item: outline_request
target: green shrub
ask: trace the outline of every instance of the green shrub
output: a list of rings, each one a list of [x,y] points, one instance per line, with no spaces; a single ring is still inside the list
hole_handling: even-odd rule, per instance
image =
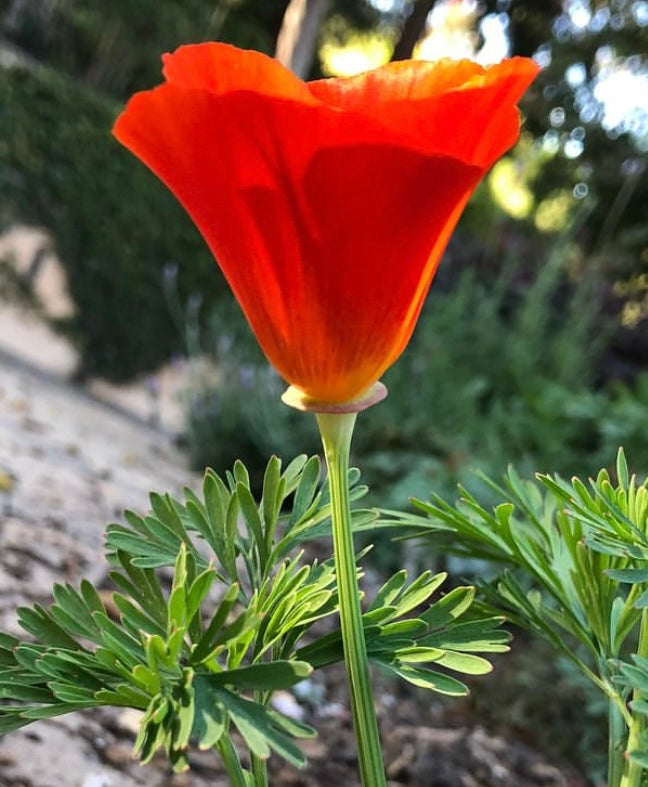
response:
[[[576,286],[568,285],[559,259],[547,264],[534,284],[519,293],[511,270],[503,272],[494,284],[484,285],[473,271],[467,269],[451,292],[433,291],[412,342],[399,362],[384,376],[390,394],[384,402],[362,414],[354,440],[355,453],[376,500],[385,505],[403,505],[410,494],[426,495],[429,489],[450,490],[475,467],[492,472],[514,461],[527,472],[550,467],[588,473],[628,430],[638,428],[644,395],[627,390],[594,391],[592,385],[596,359],[606,337],[599,324],[595,282],[589,279]],[[197,384],[188,399],[188,441],[195,465],[225,466],[238,455],[260,464],[274,449],[284,453],[317,450],[311,419],[284,407],[278,400],[284,384],[270,371],[239,311],[231,307],[213,314],[205,340],[221,371],[218,381]],[[219,445],[227,445],[230,456],[220,456]]]
[[[383,525],[391,525],[399,535],[415,538],[426,553],[454,554],[490,567],[480,572],[477,582],[483,600],[506,617],[509,622],[542,639],[562,662],[571,663],[571,671],[561,670],[571,683],[575,674],[596,693],[588,692],[578,706],[579,737],[585,734],[596,747],[597,730],[586,723],[586,716],[608,719],[608,787],[642,785],[641,771],[648,766],[648,738],[645,734],[647,705],[644,701],[648,684],[648,661],[645,650],[648,639],[648,533],[648,479],[630,469],[623,448],[618,449],[615,467],[609,454],[603,466],[586,480],[573,475],[570,482],[558,474],[536,474],[534,480],[525,480],[511,464],[502,482],[484,477],[492,496],[488,502],[460,487],[458,500],[450,503],[434,492],[425,500],[413,500],[414,513],[385,512]],[[551,654],[533,647],[536,679],[551,662]],[[563,694],[559,679],[547,675],[544,683],[557,697]],[[584,767],[597,770],[601,767],[586,749]],[[638,466],[646,468],[646,448]],[[559,727],[549,718],[543,726]],[[517,695],[529,695],[522,686]]]
[[[119,382],[157,366],[182,347],[182,339],[170,318],[163,291],[163,268],[170,263],[177,265],[183,297],[200,291],[209,303],[222,287],[222,280],[202,239],[177,203],[164,187],[109,135],[118,106],[103,97],[47,70],[0,69],[0,219],[5,226],[14,221],[45,228],[52,235],[55,249],[67,273],[71,296],[76,306],[76,315],[62,327],[70,333],[81,351],[81,374],[96,374]]]
[[[529,470],[552,467],[585,470],[596,465],[601,441],[597,419],[608,395],[591,392],[596,361],[605,341],[605,329],[594,322],[599,315],[595,280],[589,279],[574,286],[567,283],[560,260],[550,261],[533,284],[520,291],[510,270],[504,271],[494,283],[483,284],[470,269],[463,274],[453,292],[432,292],[415,334],[404,355],[384,377],[390,394],[382,405],[366,412],[362,429],[357,430],[356,450],[366,458],[363,466],[372,488],[380,487],[388,505],[403,504],[408,495],[420,493],[423,488],[450,489],[472,469],[495,470],[512,461]]]

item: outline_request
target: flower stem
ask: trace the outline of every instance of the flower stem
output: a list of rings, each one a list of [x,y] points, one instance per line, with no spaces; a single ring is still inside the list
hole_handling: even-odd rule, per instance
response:
[[[348,477],[350,447],[356,413],[336,414],[326,414],[318,413],[317,418],[327,463],[331,502],[334,548],[339,600],[340,623],[358,754],[361,781],[364,787],[385,787],[386,783],[377,721],[370,682],[369,669],[364,633],[351,524]]]
[[[252,770],[253,774],[255,787],[268,787],[268,775],[266,762],[256,755],[252,754],[251,757]]]
[[[238,756],[228,732],[226,732],[217,743],[217,747],[222,758],[230,783],[231,787],[247,787],[247,781],[241,765]]]
[[[627,758],[625,772],[620,782],[620,787],[641,787],[644,768],[637,762]],[[641,736],[645,728],[645,715],[634,712],[629,730],[626,752],[630,752],[638,748]],[[643,658],[648,658],[648,610],[644,607],[641,617],[639,639],[637,650],[637,655]],[[638,688],[633,692],[633,701],[646,698]]]
[[[615,702],[611,698],[608,701],[608,770],[607,787],[619,787],[624,770],[625,764],[625,759],[624,755],[626,746],[627,728],[623,718]]]

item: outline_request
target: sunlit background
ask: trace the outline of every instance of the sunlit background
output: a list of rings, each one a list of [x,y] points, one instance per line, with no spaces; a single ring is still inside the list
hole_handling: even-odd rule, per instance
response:
[[[562,77],[574,93],[574,102],[581,123],[565,133],[566,112],[562,106],[552,107],[549,116],[551,126],[535,149],[526,146],[524,158],[552,156],[560,152],[569,159],[578,159],[584,151],[586,125],[596,119],[611,136],[627,133],[632,136],[638,150],[645,153],[648,149],[648,69],[645,58],[639,53],[624,56],[614,46],[602,41],[595,51],[591,79],[585,62],[576,60],[567,64]],[[428,15],[424,32],[413,50],[414,57],[422,59],[467,58],[486,65],[498,62],[512,53],[509,29],[508,2],[497,3],[499,10],[484,14],[483,5],[475,0],[444,0],[435,4]],[[627,4],[595,4],[582,0],[567,0],[561,14],[553,20],[552,31],[558,43],[581,40],[609,29],[620,31],[630,22],[644,29],[648,24],[648,3],[642,0]],[[389,61],[394,47],[393,30],[362,32],[349,30],[342,41],[324,41],[320,50],[324,73],[333,76],[351,76]],[[524,182],[523,172],[509,158],[496,165],[489,182],[493,197],[501,208],[517,219],[529,216],[534,207],[532,194]],[[570,199],[566,193],[553,198],[551,205],[545,204],[535,215],[536,227],[549,231],[565,227],[572,202],[586,198],[589,190],[586,182],[576,183]],[[545,43],[532,55],[544,69],[552,64],[552,46]],[[395,13],[404,3],[374,0],[373,6],[386,13]],[[623,10],[630,12],[630,20],[624,17]],[[553,94],[550,87],[546,92],[547,99]]]

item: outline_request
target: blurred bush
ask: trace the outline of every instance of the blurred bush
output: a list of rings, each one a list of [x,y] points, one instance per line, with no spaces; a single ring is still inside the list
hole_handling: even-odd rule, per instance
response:
[[[353,449],[376,503],[403,506],[410,495],[426,495],[430,489],[449,492],[458,480],[470,484],[474,468],[497,474],[512,460],[524,473],[540,470],[587,474],[613,456],[619,441],[626,444],[641,465],[648,467],[648,447],[640,440],[648,399],[648,375],[639,378],[633,387],[597,384],[597,361],[610,334],[600,322],[600,286],[594,274],[571,284],[560,254],[549,261],[531,286],[518,284],[512,267],[504,270],[494,282],[487,283],[470,268],[462,273],[450,291],[433,290],[410,346],[384,379],[391,393],[384,402],[362,414]],[[259,466],[273,450],[281,454],[317,450],[316,431],[312,419],[283,406],[278,398],[286,385],[270,370],[235,305],[213,313],[205,342],[219,370],[207,379],[197,379],[187,398],[187,441],[195,465],[222,467],[238,455]]]
[[[0,226],[15,222],[42,227],[51,232],[54,246],[67,274],[70,293],[77,309],[74,317],[58,326],[68,332],[80,349],[81,375],[96,374],[118,382],[156,367],[182,347],[182,339],[170,317],[163,291],[163,267],[171,262],[179,267],[183,295],[200,291],[209,303],[218,294],[222,279],[203,241],[179,205],[157,180],[111,138],[110,129],[118,110],[117,104],[71,80],[45,68],[27,69],[1,69],[0,74]]]
[[[249,469],[253,484],[261,479],[261,474],[269,456],[275,453],[285,461],[298,453],[314,454],[319,451],[319,439],[313,418],[284,405],[279,398],[287,386],[268,364],[257,344],[237,304],[230,298],[210,314],[207,331],[201,336],[201,346],[211,361],[195,359],[189,387],[184,400],[186,429],[184,439],[194,468],[199,469],[209,466],[222,469],[230,466],[238,457]]]
[[[470,468],[501,470],[510,460],[531,471],[548,467],[579,467],[597,448],[596,408],[590,404],[597,395],[591,393],[595,363],[606,338],[601,326],[592,324],[598,315],[597,285],[593,277],[572,285],[567,279],[562,258],[552,258],[530,286],[517,284],[514,267],[505,268],[495,281],[486,282],[471,269],[465,270],[452,292],[431,294],[414,337],[404,356],[384,377],[391,394],[382,406],[369,411],[357,436],[356,449],[368,458],[365,466],[376,485],[386,491],[389,504],[403,504],[409,496],[434,487],[453,486]]]
[[[511,280],[505,272],[493,288],[485,288],[470,271],[463,275],[456,290],[442,295],[432,295],[410,348],[384,379],[391,392],[383,406],[369,411],[357,435],[356,450],[363,455],[364,477],[388,505],[403,506],[411,495],[427,494],[430,489],[450,491],[458,481],[473,489],[478,483],[474,470],[497,475],[512,461],[530,475],[538,470],[588,474],[614,457],[619,442],[632,447],[639,465],[648,468],[648,447],[641,437],[648,399],[648,375],[640,375],[632,386],[598,380],[599,360],[612,335],[613,325],[605,326],[600,313],[601,288],[594,275],[570,285],[560,265],[549,264],[529,288],[520,292],[511,288]]]

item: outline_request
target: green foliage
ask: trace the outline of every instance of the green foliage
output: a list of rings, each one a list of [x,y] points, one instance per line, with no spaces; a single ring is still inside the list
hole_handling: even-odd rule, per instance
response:
[[[233,3],[207,3],[202,0],[172,0],[163,4],[153,4],[148,0],[115,0],[108,4],[97,4],[89,0],[69,0],[56,7],[39,54],[52,66],[80,78],[105,92],[124,99],[137,89],[148,88],[160,81],[160,57],[163,52],[171,51],[181,44],[218,37],[219,14],[214,10],[215,5],[232,5]]]
[[[605,468],[588,485],[575,476],[570,483],[558,476],[538,475],[538,483],[523,480],[511,466],[502,486],[483,478],[502,501],[490,511],[465,489],[460,487],[461,499],[454,507],[435,494],[429,502],[414,501],[420,516],[395,515],[393,521],[414,527],[416,535],[450,536],[446,548],[461,555],[485,559],[504,566],[499,578],[479,585],[488,603],[505,611],[509,619],[546,639],[560,653],[575,664],[605,695],[611,707],[611,753],[609,784],[614,787],[633,764],[625,764],[621,753],[629,748],[630,762],[643,766],[648,760],[648,735],[643,734],[647,679],[640,677],[648,651],[648,480],[641,483],[628,470],[623,450],[618,451],[616,485]],[[633,702],[627,706],[631,688]],[[639,784],[629,779],[622,784]]]
[[[264,471],[260,499],[252,494],[248,469],[239,461],[222,477],[211,471],[206,472],[200,496],[187,488],[181,501],[167,495],[151,494],[149,515],[125,512],[126,525],[109,525],[106,539],[118,619],[111,614],[92,585],[85,580],[77,590],[67,584],[54,586],[54,603],[49,611],[39,605],[19,610],[19,624],[33,639],[27,642],[0,632],[0,735],[40,719],[102,705],[133,707],[144,711],[134,752],[145,764],[162,748],[177,771],[187,768],[190,742],[202,748],[217,748],[235,785],[248,779],[231,744],[231,732],[237,730],[254,759],[262,762],[274,751],[296,766],[306,761],[294,739],[314,735],[314,730],[275,711],[269,702],[275,690],[289,688],[316,669],[344,659],[339,631],[317,637],[312,625],[337,612],[338,600],[333,561],[305,563],[300,542],[330,533],[330,499],[317,457],[299,456],[285,467],[273,456]],[[492,668],[481,654],[507,651],[508,634],[500,629],[501,617],[476,618],[470,611],[475,589],[461,586],[431,603],[430,599],[446,577],[425,572],[408,584],[406,572],[398,572],[384,584],[362,618],[371,659],[389,672],[418,686],[454,696],[467,693],[465,685],[447,672],[482,675]],[[355,507],[351,519],[356,530],[368,528],[378,513]],[[356,470],[349,471],[350,500],[356,501],[366,494]],[[165,579],[173,568],[170,587]]]
[[[136,568],[147,569],[172,565],[180,545],[186,543],[197,566],[204,569],[208,562],[190,536],[195,533],[205,542],[218,562],[215,569],[222,580],[238,582],[241,588],[250,587],[253,591],[264,594],[269,572],[295,547],[305,539],[328,534],[330,510],[327,484],[322,484],[319,458],[301,456],[293,460],[281,473],[281,461],[276,457],[271,458],[264,472],[261,503],[257,505],[252,495],[248,469],[238,460],[224,478],[208,468],[204,479],[202,500],[189,489],[185,489],[185,502],[181,503],[168,496],[151,495],[152,513],[147,518],[126,511],[128,526],[110,525],[107,530],[108,555],[118,556],[121,551],[128,552]],[[351,501],[355,501],[366,494],[367,488],[358,484],[359,472],[353,469],[349,476]],[[378,516],[372,510],[354,509],[353,516],[356,527],[366,526]],[[246,526],[243,536],[238,530],[241,518]],[[294,496],[290,511],[285,508],[286,500]],[[244,574],[237,560],[240,556],[244,562]]]
[[[633,387],[613,386],[594,388],[595,366],[610,333],[599,317],[599,282],[594,276],[575,285],[567,279],[567,262],[557,253],[527,290],[520,286],[512,268],[488,283],[471,270],[464,272],[451,292],[433,291],[410,346],[384,378],[390,392],[385,402],[361,415],[363,429],[357,431],[353,450],[371,486],[374,499],[384,505],[401,506],[411,494],[424,495],[429,488],[450,491],[457,480],[471,484],[469,471],[476,466],[488,473],[512,460],[525,473],[537,468],[590,473],[625,439],[639,463],[648,466],[648,451],[641,435],[648,395],[648,377],[639,379]],[[274,450],[284,457],[296,450],[317,451],[317,436],[312,421],[278,402],[285,385],[269,368],[238,309],[227,307],[214,312],[202,346],[211,353],[218,371],[205,382],[198,377],[186,396],[186,439],[195,466],[226,466],[238,456],[244,457],[256,479],[265,457]]]
[[[310,736],[314,731],[240,695],[240,691],[270,692],[293,685],[311,672],[310,665],[294,659],[235,666],[248,648],[253,627],[259,623],[263,611],[245,610],[230,621],[226,617],[238,595],[238,586],[230,584],[205,631],[199,609],[217,575],[213,568],[197,573],[194,560],[183,545],[178,552],[171,591],[166,599],[156,578],[150,571],[140,574],[123,558],[126,575],[116,578],[121,587],[135,581],[133,598],[142,603],[136,605],[124,595],[115,594],[115,602],[121,613],[120,624],[113,621],[90,583],[83,583],[79,592],[63,585],[54,588],[56,603],[49,612],[40,607],[19,610],[20,625],[39,642],[33,646],[2,634],[0,656],[3,666],[0,696],[13,702],[0,708],[0,731],[6,732],[36,720],[100,704],[134,707],[145,711],[134,751],[145,763],[163,746],[175,768],[182,771],[187,765],[186,753],[190,737],[196,737],[201,748],[216,747],[232,725],[237,727],[254,752],[266,758],[272,748],[298,766],[305,761],[290,737]],[[219,655],[235,656],[219,664]],[[89,641],[96,646],[93,650],[81,643]]]
[[[137,89],[147,88],[160,81],[160,55],[186,43],[209,40],[227,40],[271,52],[273,40],[268,10],[274,12],[276,30],[281,19],[282,2],[265,2],[266,13],[256,20],[230,18],[243,15],[241,5],[251,5],[237,0],[220,0],[211,4],[200,0],[169,0],[162,5],[151,0],[116,0],[110,3],[97,4],[89,0],[67,0],[47,8],[29,3],[14,14],[14,21],[6,33],[29,54],[52,67],[119,99],[124,99]]]
[[[591,340],[596,304],[592,304],[594,282],[587,282],[571,292],[559,258],[548,262],[532,286],[522,292],[513,285],[512,271],[506,271],[493,283],[480,284],[474,271],[466,271],[451,294],[432,294],[411,344],[401,360],[384,377],[391,394],[382,406],[369,412],[356,449],[364,454],[375,453],[376,449],[411,452],[414,445],[418,453],[444,457],[473,455],[488,467],[505,463],[508,458],[533,460],[543,466],[565,465],[583,450],[583,424],[572,418],[568,408],[573,396],[587,391],[591,382],[593,362],[598,348]]]
[[[183,300],[192,292],[200,292],[208,302],[218,291],[222,281],[201,239],[173,198],[111,138],[109,130],[119,107],[99,95],[46,69],[26,70],[4,68],[0,70],[0,185],[3,197],[0,207],[0,225],[15,221],[46,228],[52,235],[56,251],[64,266],[77,314],[64,327],[76,340],[81,353],[81,372],[121,380],[154,368],[182,348],[182,341],[171,322],[163,289],[163,269],[170,261],[179,267]]]
[[[431,664],[468,675],[482,675],[491,671],[492,666],[486,659],[474,654],[481,652],[497,653],[508,651],[509,634],[500,629],[502,619],[496,617],[464,622],[448,627],[465,614],[473,602],[474,587],[457,587],[413,618],[397,619],[423,604],[446,579],[446,573],[434,575],[429,571],[422,573],[411,585],[406,585],[407,573],[403,570],[393,575],[382,587],[363,618],[367,650],[370,659],[394,675],[414,685],[452,696],[466,695],[469,689],[460,681],[438,670],[421,667],[422,664]],[[342,660],[341,632],[337,631],[296,652],[299,657],[316,666]]]

